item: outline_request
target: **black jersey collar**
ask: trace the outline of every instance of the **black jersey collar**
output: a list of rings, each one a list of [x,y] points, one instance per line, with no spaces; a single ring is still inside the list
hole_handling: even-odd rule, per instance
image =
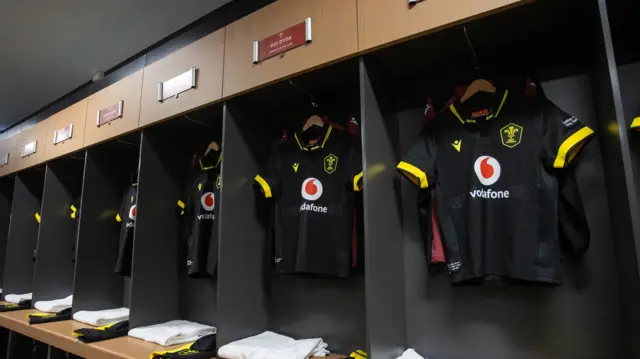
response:
[[[460,103],[459,99],[452,103],[449,107],[449,109],[454,116],[463,124],[473,124],[477,122],[467,111],[465,111],[464,105]],[[489,120],[494,119],[498,117],[507,99],[509,93],[509,89],[505,89],[502,97],[499,103],[494,104],[493,108],[490,109],[487,115],[484,119]]]
[[[319,149],[324,147],[332,131],[333,126],[329,125],[324,138],[321,144],[310,147],[304,146],[302,141],[298,133],[294,133],[294,136],[298,145],[301,150],[306,151],[311,151]]]
[[[221,162],[221,159],[222,153],[220,152],[217,160],[215,164],[216,165],[209,166],[205,166],[202,161],[202,158],[199,159],[199,162],[201,170],[205,171],[208,170],[215,168],[217,168]]]

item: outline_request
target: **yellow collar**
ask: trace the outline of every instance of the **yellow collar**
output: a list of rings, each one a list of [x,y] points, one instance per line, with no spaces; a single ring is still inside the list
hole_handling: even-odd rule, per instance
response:
[[[312,147],[307,147],[302,145],[302,142],[299,137],[298,132],[294,133],[294,136],[298,145],[301,150],[307,151],[312,150],[316,150],[320,148],[324,148],[325,145],[332,131],[332,127],[330,124],[327,130],[323,141],[322,141],[321,145],[317,145]]]
[[[495,114],[490,114],[484,119],[487,120],[497,118],[503,107],[505,103],[509,92],[507,88],[504,93],[503,97]],[[450,110],[462,124],[472,123],[476,123],[476,119],[463,119],[459,113],[453,103],[449,107]]]
[[[209,170],[218,167],[221,162],[222,155],[221,151],[218,158],[218,159],[215,165],[211,166],[207,166],[205,167],[200,157],[199,162],[201,169],[202,170],[204,171]]]

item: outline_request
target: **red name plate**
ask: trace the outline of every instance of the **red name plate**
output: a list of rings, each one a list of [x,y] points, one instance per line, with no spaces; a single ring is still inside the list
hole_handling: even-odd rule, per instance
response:
[[[305,21],[291,27],[271,36],[259,41],[254,41],[253,63],[256,64],[267,59],[278,55],[295,48],[311,42],[312,41],[311,24],[311,18],[307,18]]]
[[[55,145],[59,143],[63,142],[71,138],[72,138],[73,132],[73,124],[69,124],[69,125],[65,127],[54,132],[53,144]]]
[[[97,112],[97,117],[96,126],[99,127],[117,119],[121,118],[123,115],[123,102],[122,100],[117,103],[108,107]]]

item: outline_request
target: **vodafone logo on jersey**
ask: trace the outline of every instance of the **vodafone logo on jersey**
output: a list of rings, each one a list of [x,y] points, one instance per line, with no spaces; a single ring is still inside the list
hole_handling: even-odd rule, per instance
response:
[[[307,200],[314,201],[318,199],[322,196],[323,190],[322,183],[318,179],[314,178],[308,178],[303,182],[301,190],[301,194],[303,198]]]
[[[481,156],[475,161],[474,168],[476,174],[480,182],[481,183],[486,186],[492,185],[497,182],[500,176],[501,172],[501,167],[498,161],[494,158],[490,156]]]
[[[481,184],[485,186],[489,186],[494,184],[499,180],[501,173],[501,167],[499,162],[493,157],[484,155],[477,158],[474,164],[474,170]],[[490,189],[487,190],[483,189],[478,189],[470,192],[471,198],[496,199],[508,199],[510,195],[509,191],[497,191]]]
[[[214,193],[211,192],[207,192],[202,195],[201,200],[202,207],[207,211],[211,211],[214,209],[215,205],[215,198]]]
[[[201,205],[205,211],[210,212],[215,208],[215,196],[213,192],[205,192],[201,197]],[[206,214],[201,214],[197,216],[197,220],[211,220],[215,219],[214,214],[212,213],[204,213]]]
[[[303,199],[310,201],[314,201],[318,199],[322,196],[323,192],[323,187],[321,182],[317,179],[312,177],[306,179],[303,183],[301,189],[301,195]],[[319,206],[315,204],[311,203],[302,203],[299,211],[307,211],[319,213],[327,213],[328,208],[324,206]]]
[[[136,219],[137,205],[133,204],[135,205],[132,205],[129,211],[129,215],[128,215],[131,220],[135,220]]]

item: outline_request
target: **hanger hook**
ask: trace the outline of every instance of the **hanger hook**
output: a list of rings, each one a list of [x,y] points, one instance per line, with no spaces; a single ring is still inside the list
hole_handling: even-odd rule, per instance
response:
[[[468,34],[467,26],[463,24],[463,28],[465,36],[467,43],[472,55],[473,59],[473,66],[475,70],[478,70],[482,68],[480,67],[478,59],[477,54]]]
[[[297,90],[301,92],[307,96],[313,107],[313,108],[317,108],[318,106],[318,105],[314,100],[312,95],[311,94],[295,84],[294,84],[292,80],[288,80],[289,84]]]

